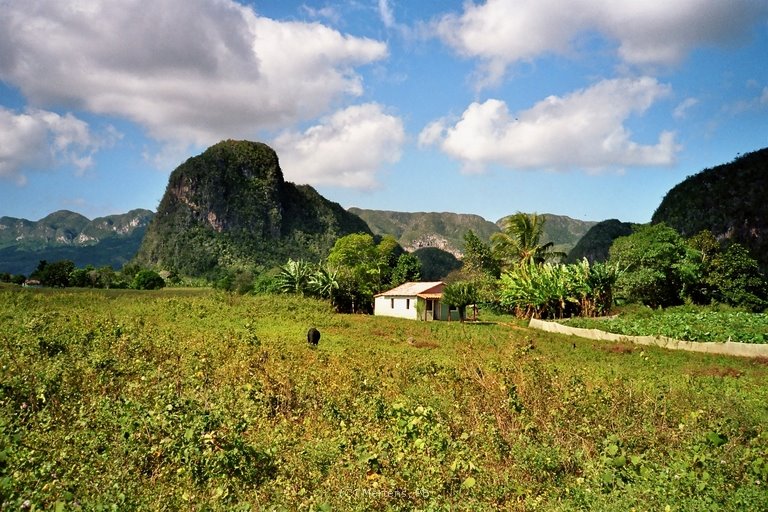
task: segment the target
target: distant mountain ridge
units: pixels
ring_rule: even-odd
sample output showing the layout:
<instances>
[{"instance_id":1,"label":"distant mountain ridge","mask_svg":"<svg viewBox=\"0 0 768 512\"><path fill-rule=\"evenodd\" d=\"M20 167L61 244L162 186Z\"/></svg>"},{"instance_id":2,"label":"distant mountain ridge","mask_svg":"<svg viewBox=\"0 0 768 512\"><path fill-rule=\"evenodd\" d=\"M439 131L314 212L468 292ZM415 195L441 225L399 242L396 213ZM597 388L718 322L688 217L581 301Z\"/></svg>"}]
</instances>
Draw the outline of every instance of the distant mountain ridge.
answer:
<instances>
[{"instance_id":1,"label":"distant mountain ridge","mask_svg":"<svg viewBox=\"0 0 768 512\"><path fill-rule=\"evenodd\" d=\"M470 214L460 214L448 212L402 212L382 210L373 210L353 207L348 210L358 216L366 222L375 235L390 235L396 238L403 247L410 252L429 247L437 248L450 253L457 257L461 257L464 243L463 238L464 234L471 229L482 239L488 240L492 233L499 231L497 226L478 215Z\"/></svg>"},{"instance_id":2,"label":"distant mountain ridge","mask_svg":"<svg viewBox=\"0 0 768 512\"><path fill-rule=\"evenodd\" d=\"M378 235L392 234L407 250L440 249L460 257L464 243L463 236L470 228L486 242L502 226L503 218L494 223L476 215L445 212L400 212L351 208L347 211L337 204L325 199L311 187L294 185L283 181L276 155L266 146L257 143L238 144L227 140L233 153L248 153L248 144L266 148L261 158L275 168L263 175L251 169L245 178L257 182L257 204L238 194L234 203L211 188L216 183L236 188L243 184L237 181L217 182L204 168L185 174L187 179L168 180L172 198L185 213L169 225L166 219L164 236L182 238L201 228L208 229L207 243L182 249L199 249L209 258L205 265L230 264L237 259L228 248L222 256L210 250L233 239L247 239L252 232L260 233L258 245L267 248L249 261L263 266L283 262L286 257L321 258L338 236L352 232L366 232ZM768 269L768 242L764 236L768 227L768 203L764 199L768 190L768 147L742 156L729 163L706 169L688 178L670 190L654 214L652 223L665 222L687 237L709 228L721 240L739 242L746 246L764 270ZM28 275L43 258L49 261L71 259L80 267L109 265L117 269L136 256L150 222L158 216L149 210L137 209L124 214L112 215L91 220L77 213L65 210L56 211L38 221L0 216L0 272ZM569 253L569 262L586 257L593 261L604 260L613 240L632 231L633 225L613 219L599 222L577 220L566 216L542 214L546 220L542 242L552 242L557 250ZM193 195L203 182L207 183L207 197ZM210 165L219 165L226 154L218 153ZM163 238L155 233L154 244ZM159 209L166 218L170 210ZM247 219L256 220L256 224L249 225Z\"/></svg>"},{"instance_id":3,"label":"distant mountain ridge","mask_svg":"<svg viewBox=\"0 0 768 512\"><path fill-rule=\"evenodd\" d=\"M348 210L364 220L376 235L393 235L401 245L409 251L432 247L446 251L460 258L464 247L464 234L471 229L484 241L489 241L492 235L500 231L505 217L493 223L478 215L446 212L399 212L383 210L371 210L352 207ZM573 248L582 236L598 222L576 220L566 216L542 214L545 219L542 243L553 242L555 250L566 252Z\"/></svg>"},{"instance_id":4,"label":"distant mountain ridge","mask_svg":"<svg viewBox=\"0 0 768 512\"><path fill-rule=\"evenodd\" d=\"M155 213L144 209L136 209L125 213L90 219L80 214L66 210L56 211L37 221L4 216L0 218L0 271L16 274L28 274L34 270L40 260L54 261L69 259L79 266L91 265L98 267L107 265L117 269L133 258Z\"/></svg>"}]
</instances>

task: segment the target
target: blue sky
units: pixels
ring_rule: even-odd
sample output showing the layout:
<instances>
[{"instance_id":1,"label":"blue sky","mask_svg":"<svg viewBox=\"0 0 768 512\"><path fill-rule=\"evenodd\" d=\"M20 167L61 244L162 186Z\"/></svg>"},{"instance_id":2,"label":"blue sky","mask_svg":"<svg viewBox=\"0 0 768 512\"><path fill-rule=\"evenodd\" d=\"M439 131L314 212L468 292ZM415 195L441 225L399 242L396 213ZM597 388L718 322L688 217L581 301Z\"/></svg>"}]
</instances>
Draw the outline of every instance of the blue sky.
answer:
<instances>
[{"instance_id":1,"label":"blue sky","mask_svg":"<svg viewBox=\"0 0 768 512\"><path fill-rule=\"evenodd\" d=\"M768 3L763 0L626 0L495 0L481 1L395 0L297 1L171 0L37 1L3 0L0 18L0 215L36 220L58 209L70 209L91 218L141 208L156 209L173 168L225 138L264 141L277 150L286 180L310 184L341 206L402 211L446 211L477 214L492 221L517 211L560 214L584 220L648 221L666 192L689 175L768 145Z\"/></svg>"}]
</instances>

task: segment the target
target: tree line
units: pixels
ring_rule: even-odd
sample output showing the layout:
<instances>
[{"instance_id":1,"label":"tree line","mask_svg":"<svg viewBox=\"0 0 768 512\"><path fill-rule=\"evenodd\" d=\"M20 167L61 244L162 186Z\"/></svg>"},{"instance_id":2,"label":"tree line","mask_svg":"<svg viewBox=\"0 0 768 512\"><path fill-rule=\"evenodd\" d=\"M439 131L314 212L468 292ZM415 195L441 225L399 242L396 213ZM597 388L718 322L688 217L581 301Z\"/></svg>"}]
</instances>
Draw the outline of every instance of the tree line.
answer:
<instances>
[{"instance_id":1,"label":"tree line","mask_svg":"<svg viewBox=\"0 0 768 512\"><path fill-rule=\"evenodd\" d=\"M605 262L591 262L586 259L576 263L563 264L564 255L551 251L551 244L541 244L543 217L518 213L506 219L502 232L493 236L489 245L470 232L465 237L464 278L479 284L480 300L521 316L544 318L559 318L573 316L596 316L608 313L615 303L639 303L653 308L673 306L688 303L700 305L723 304L756 312L764 311L768 305L768 286L757 262L741 244L716 239L710 231L703 231L687 239L665 223L636 226L632 234L614 239Z\"/></svg>"},{"instance_id":2,"label":"tree line","mask_svg":"<svg viewBox=\"0 0 768 512\"><path fill-rule=\"evenodd\" d=\"M56 288L76 287L80 288L125 289L129 288L147 290L163 288L166 284L166 279L173 282L176 278L170 273L165 278L155 271L136 264L127 264L120 271L116 271L110 266L103 266L95 269L91 264L79 269L72 260L61 260L53 262L41 260L36 268L28 277L18 274L0 273L0 282L12 283L20 285L30 284Z\"/></svg>"},{"instance_id":3,"label":"tree line","mask_svg":"<svg viewBox=\"0 0 768 512\"><path fill-rule=\"evenodd\" d=\"M565 254L553 251L551 243L541 243L545 217L519 212L505 219L502 230L486 242L470 230L465 234L462 267L444 275L443 302L458 309L463 320L467 305L476 304L524 317L551 318L605 315L617 303L639 303L655 308L684 304L723 304L756 312L763 311L768 307L768 285L756 261L741 244L716 239L708 230L686 239L665 223L637 226L630 235L615 238L606 261L565 263ZM317 262L289 259L281 266L260 273L247 267L222 269L213 284L216 288L239 293L292 293L327 300L340 312L372 313L374 295L406 282L421 280L422 262L414 255L405 251L393 236L374 237L369 234L357 233L338 238L324 261ZM70 260L51 262L41 261L29 278L51 287L77 287L155 289L170 284L188 284L172 272L164 275L131 262L118 272L109 267L76 268ZM0 281L24 283L25 277L0 274Z\"/></svg>"}]
</instances>

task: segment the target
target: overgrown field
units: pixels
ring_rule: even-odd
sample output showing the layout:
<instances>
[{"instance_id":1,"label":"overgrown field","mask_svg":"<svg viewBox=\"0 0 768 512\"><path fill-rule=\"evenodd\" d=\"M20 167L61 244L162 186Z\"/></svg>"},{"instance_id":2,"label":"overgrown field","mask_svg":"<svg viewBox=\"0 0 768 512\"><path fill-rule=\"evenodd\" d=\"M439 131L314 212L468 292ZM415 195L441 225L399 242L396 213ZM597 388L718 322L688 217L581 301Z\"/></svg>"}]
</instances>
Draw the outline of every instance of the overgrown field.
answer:
<instances>
[{"instance_id":1,"label":"overgrown field","mask_svg":"<svg viewBox=\"0 0 768 512\"><path fill-rule=\"evenodd\" d=\"M636 308L625 314L620 314L616 317L599 319L593 318L574 318L567 321L568 325L575 327L593 328L624 335L648 336L660 335L681 340L703 342L721 342L730 341L748 343L768 343L768 313L753 313L727 308L723 309L694 306L681 306L664 309Z\"/></svg>"},{"instance_id":2,"label":"overgrown field","mask_svg":"<svg viewBox=\"0 0 768 512\"><path fill-rule=\"evenodd\" d=\"M233 510L688 510L768 510L768 367L765 362L595 342L531 331L519 325L440 323L332 314L324 303L293 297L246 297L208 291L116 292L0 289L0 509ZM311 325L323 333L318 348L308 347L304 336Z\"/></svg>"}]
</instances>

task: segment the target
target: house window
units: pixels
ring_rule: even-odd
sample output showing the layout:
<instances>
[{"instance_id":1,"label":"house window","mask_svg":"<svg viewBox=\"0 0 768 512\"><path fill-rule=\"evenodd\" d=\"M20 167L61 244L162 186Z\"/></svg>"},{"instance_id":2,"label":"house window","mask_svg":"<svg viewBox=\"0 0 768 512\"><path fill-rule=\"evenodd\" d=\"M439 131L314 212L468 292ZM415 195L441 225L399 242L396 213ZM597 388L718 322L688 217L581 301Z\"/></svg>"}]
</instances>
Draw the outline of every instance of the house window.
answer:
<instances>
[{"instance_id":1,"label":"house window","mask_svg":"<svg viewBox=\"0 0 768 512\"><path fill-rule=\"evenodd\" d=\"M409 309L410 307L410 299L407 298L406 301L406 309Z\"/></svg>"},{"instance_id":2,"label":"house window","mask_svg":"<svg viewBox=\"0 0 768 512\"><path fill-rule=\"evenodd\" d=\"M393 298L391 298L391 309L394 309L395 305L395 299Z\"/></svg>"}]
</instances>

